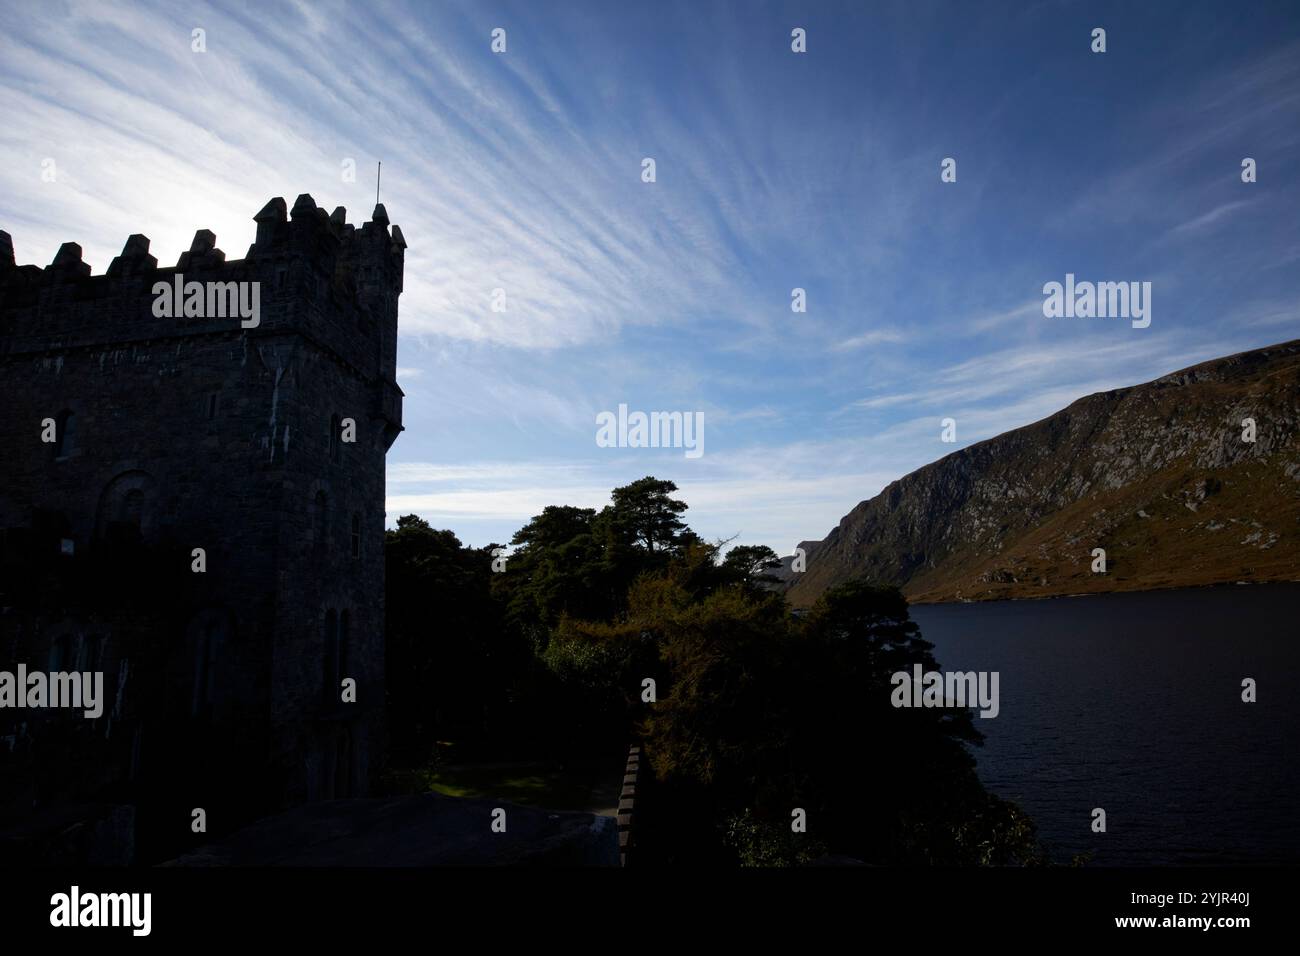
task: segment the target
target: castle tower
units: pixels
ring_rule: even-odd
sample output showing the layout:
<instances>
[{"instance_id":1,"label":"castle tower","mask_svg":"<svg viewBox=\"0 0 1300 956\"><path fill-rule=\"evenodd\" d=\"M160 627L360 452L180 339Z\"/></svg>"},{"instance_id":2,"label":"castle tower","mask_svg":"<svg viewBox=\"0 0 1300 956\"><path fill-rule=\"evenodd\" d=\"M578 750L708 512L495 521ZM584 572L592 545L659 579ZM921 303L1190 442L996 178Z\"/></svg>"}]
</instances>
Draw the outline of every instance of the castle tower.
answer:
<instances>
[{"instance_id":1,"label":"castle tower","mask_svg":"<svg viewBox=\"0 0 1300 956\"><path fill-rule=\"evenodd\" d=\"M227 261L211 231L199 230L174 267L159 268L145 236L133 235L103 275L91 275L76 243L65 243L49 267L16 266L10 236L0 231L0 374L8 387L0 424L0 560L0 665L101 671L111 700L96 720L48 711L0 712L0 734L17 742L0 760L0 809L27 807L37 834L42 810L105 800L130 808L143 839L141 856L174 850L194 807L205 807L211 834L287 804L365 794L382 749L385 453L401 430L401 392L395 381L397 318L405 241L381 204L359 229L302 194L292 206L273 198L256 216L256 239L243 259Z\"/></svg>"}]
</instances>

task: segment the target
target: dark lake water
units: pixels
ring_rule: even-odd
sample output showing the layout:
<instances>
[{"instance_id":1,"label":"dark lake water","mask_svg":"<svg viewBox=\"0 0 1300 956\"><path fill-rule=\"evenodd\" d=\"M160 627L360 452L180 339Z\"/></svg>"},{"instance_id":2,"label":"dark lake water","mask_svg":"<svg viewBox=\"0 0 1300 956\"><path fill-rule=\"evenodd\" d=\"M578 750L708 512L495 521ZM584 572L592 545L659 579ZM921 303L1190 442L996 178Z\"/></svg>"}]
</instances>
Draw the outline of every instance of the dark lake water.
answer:
<instances>
[{"instance_id":1,"label":"dark lake water","mask_svg":"<svg viewBox=\"0 0 1300 956\"><path fill-rule=\"evenodd\" d=\"M999 671L1000 714L974 722L987 740L974 750L980 777L990 790L1021 805L1032 817L1056 859L1091 850L1093 865L1300 863L1300 585L1287 584L1153 592L1032 601L914 606L911 611L943 670ZM1241 681L1248 676L1257 680L1257 703L1243 703ZM1091 833L1092 808L1106 809L1107 833Z\"/></svg>"}]
</instances>

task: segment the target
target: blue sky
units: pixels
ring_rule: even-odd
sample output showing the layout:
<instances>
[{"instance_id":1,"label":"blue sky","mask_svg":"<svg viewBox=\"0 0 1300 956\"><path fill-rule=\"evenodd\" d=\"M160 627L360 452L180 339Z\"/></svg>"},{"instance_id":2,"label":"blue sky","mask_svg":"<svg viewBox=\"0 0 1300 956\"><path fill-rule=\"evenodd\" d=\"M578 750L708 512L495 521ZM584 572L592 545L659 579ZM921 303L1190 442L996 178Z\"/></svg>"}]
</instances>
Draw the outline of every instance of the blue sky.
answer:
<instances>
[{"instance_id":1,"label":"blue sky","mask_svg":"<svg viewBox=\"0 0 1300 956\"><path fill-rule=\"evenodd\" d=\"M198 228L211 228L230 259L243 256L265 200L305 192L359 224L373 208L375 160L383 159L383 202L408 241L398 360L407 428L389 454L388 519L413 511L475 545L504 540L546 504L603 505L611 488L648 474L677 481L697 532L788 551L801 539L822 537L853 505L909 471L960 447L1045 416L1083 395L1150 379L1193 362L1300 336L1300 9L1293 3L584 3L338 4L0 3L0 227L13 235L18 262L48 263L62 241L77 240L100 273L133 231L147 234L161 263L173 263ZM1095 281L1151 281L1152 326L1136 330L1125 320L1044 318L1042 286L1069 273ZM705 413L705 455L688 460L680 449L597 448L596 415L619 407ZM957 445L940 442L943 417L957 420ZM1241 183L1242 158L1258 161L1258 183ZM792 28L807 30L807 54L790 52ZM1107 53L1090 52L1092 28L1107 29ZM957 159L957 182L939 181L944 157ZM790 311L794 287L807 290L807 313ZM642 158L655 158L657 182L641 182ZM506 53L491 52L490 32L506 29ZM206 30L207 52L191 51L193 28ZM491 311L492 289L506 290L506 312ZM342 181L343 159L356 159L357 182ZM40 179L44 159L56 160L55 182Z\"/></svg>"}]
</instances>

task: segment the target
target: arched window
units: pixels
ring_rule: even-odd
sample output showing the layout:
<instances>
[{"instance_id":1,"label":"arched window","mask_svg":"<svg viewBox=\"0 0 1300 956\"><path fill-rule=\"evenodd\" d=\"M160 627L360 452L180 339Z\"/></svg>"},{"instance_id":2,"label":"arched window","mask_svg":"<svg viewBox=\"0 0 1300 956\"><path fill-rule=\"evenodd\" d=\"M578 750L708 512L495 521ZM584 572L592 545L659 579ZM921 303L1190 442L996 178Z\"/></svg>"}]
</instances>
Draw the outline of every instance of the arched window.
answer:
<instances>
[{"instance_id":1,"label":"arched window","mask_svg":"<svg viewBox=\"0 0 1300 956\"><path fill-rule=\"evenodd\" d=\"M325 613L323 640L323 690L322 697L324 705L329 708L339 701L339 631L338 616L335 610L330 609Z\"/></svg>"},{"instance_id":2,"label":"arched window","mask_svg":"<svg viewBox=\"0 0 1300 956\"><path fill-rule=\"evenodd\" d=\"M54 448L55 459L68 457L76 449L76 416L71 410L65 410L60 412L56 418L56 430Z\"/></svg>"},{"instance_id":3,"label":"arched window","mask_svg":"<svg viewBox=\"0 0 1300 956\"><path fill-rule=\"evenodd\" d=\"M117 519L120 523L133 527L138 533L142 525L144 504L144 492L138 488L134 488L127 491L122 499Z\"/></svg>"},{"instance_id":4,"label":"arched window","mask_svg":"<svg viewBox=\"0 0 1300 956\"><path fill-rule=\"evenodd\" d=\"M142 531L145 502L144 492L138 488L132 488L125 491L118 500L108 527L109 541L115 545L137 545L143 541Z\"/></svg>"},{"instance_id":5,"label":"arched window","mask_svg":"<svg viewBox=\"0 0 1300 956\"><path fill-rule=\"evenodd\" d=\"M155 484L151 476L140 471L122 473L111 481L101 496L96 525L96 539L110 547L122 545L134 546L151 540L156 520Z\"/></svg>"}]
</instances>

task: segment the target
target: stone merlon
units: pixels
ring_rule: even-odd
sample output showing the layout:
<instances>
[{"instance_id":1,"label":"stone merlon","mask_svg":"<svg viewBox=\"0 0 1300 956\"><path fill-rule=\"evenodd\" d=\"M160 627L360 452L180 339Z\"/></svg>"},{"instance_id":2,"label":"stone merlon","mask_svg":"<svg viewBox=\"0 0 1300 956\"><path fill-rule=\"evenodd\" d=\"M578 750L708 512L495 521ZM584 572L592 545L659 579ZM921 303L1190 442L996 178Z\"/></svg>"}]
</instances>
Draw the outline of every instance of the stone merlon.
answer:
<instances>
[{"instance_id":1,"label":"stone merlon","mask_svg":"<svg viewBox=\"0 0 1300 956\"><path fill-rule=\"evenodd\" d=\"M157 269L157 258L149 254L150 241L145 235L133 234L127 239L119 256L112 261L107 271L108 276L127 275L134 275L144 272L151 272Z\"/></svg>"}]
</instances>

